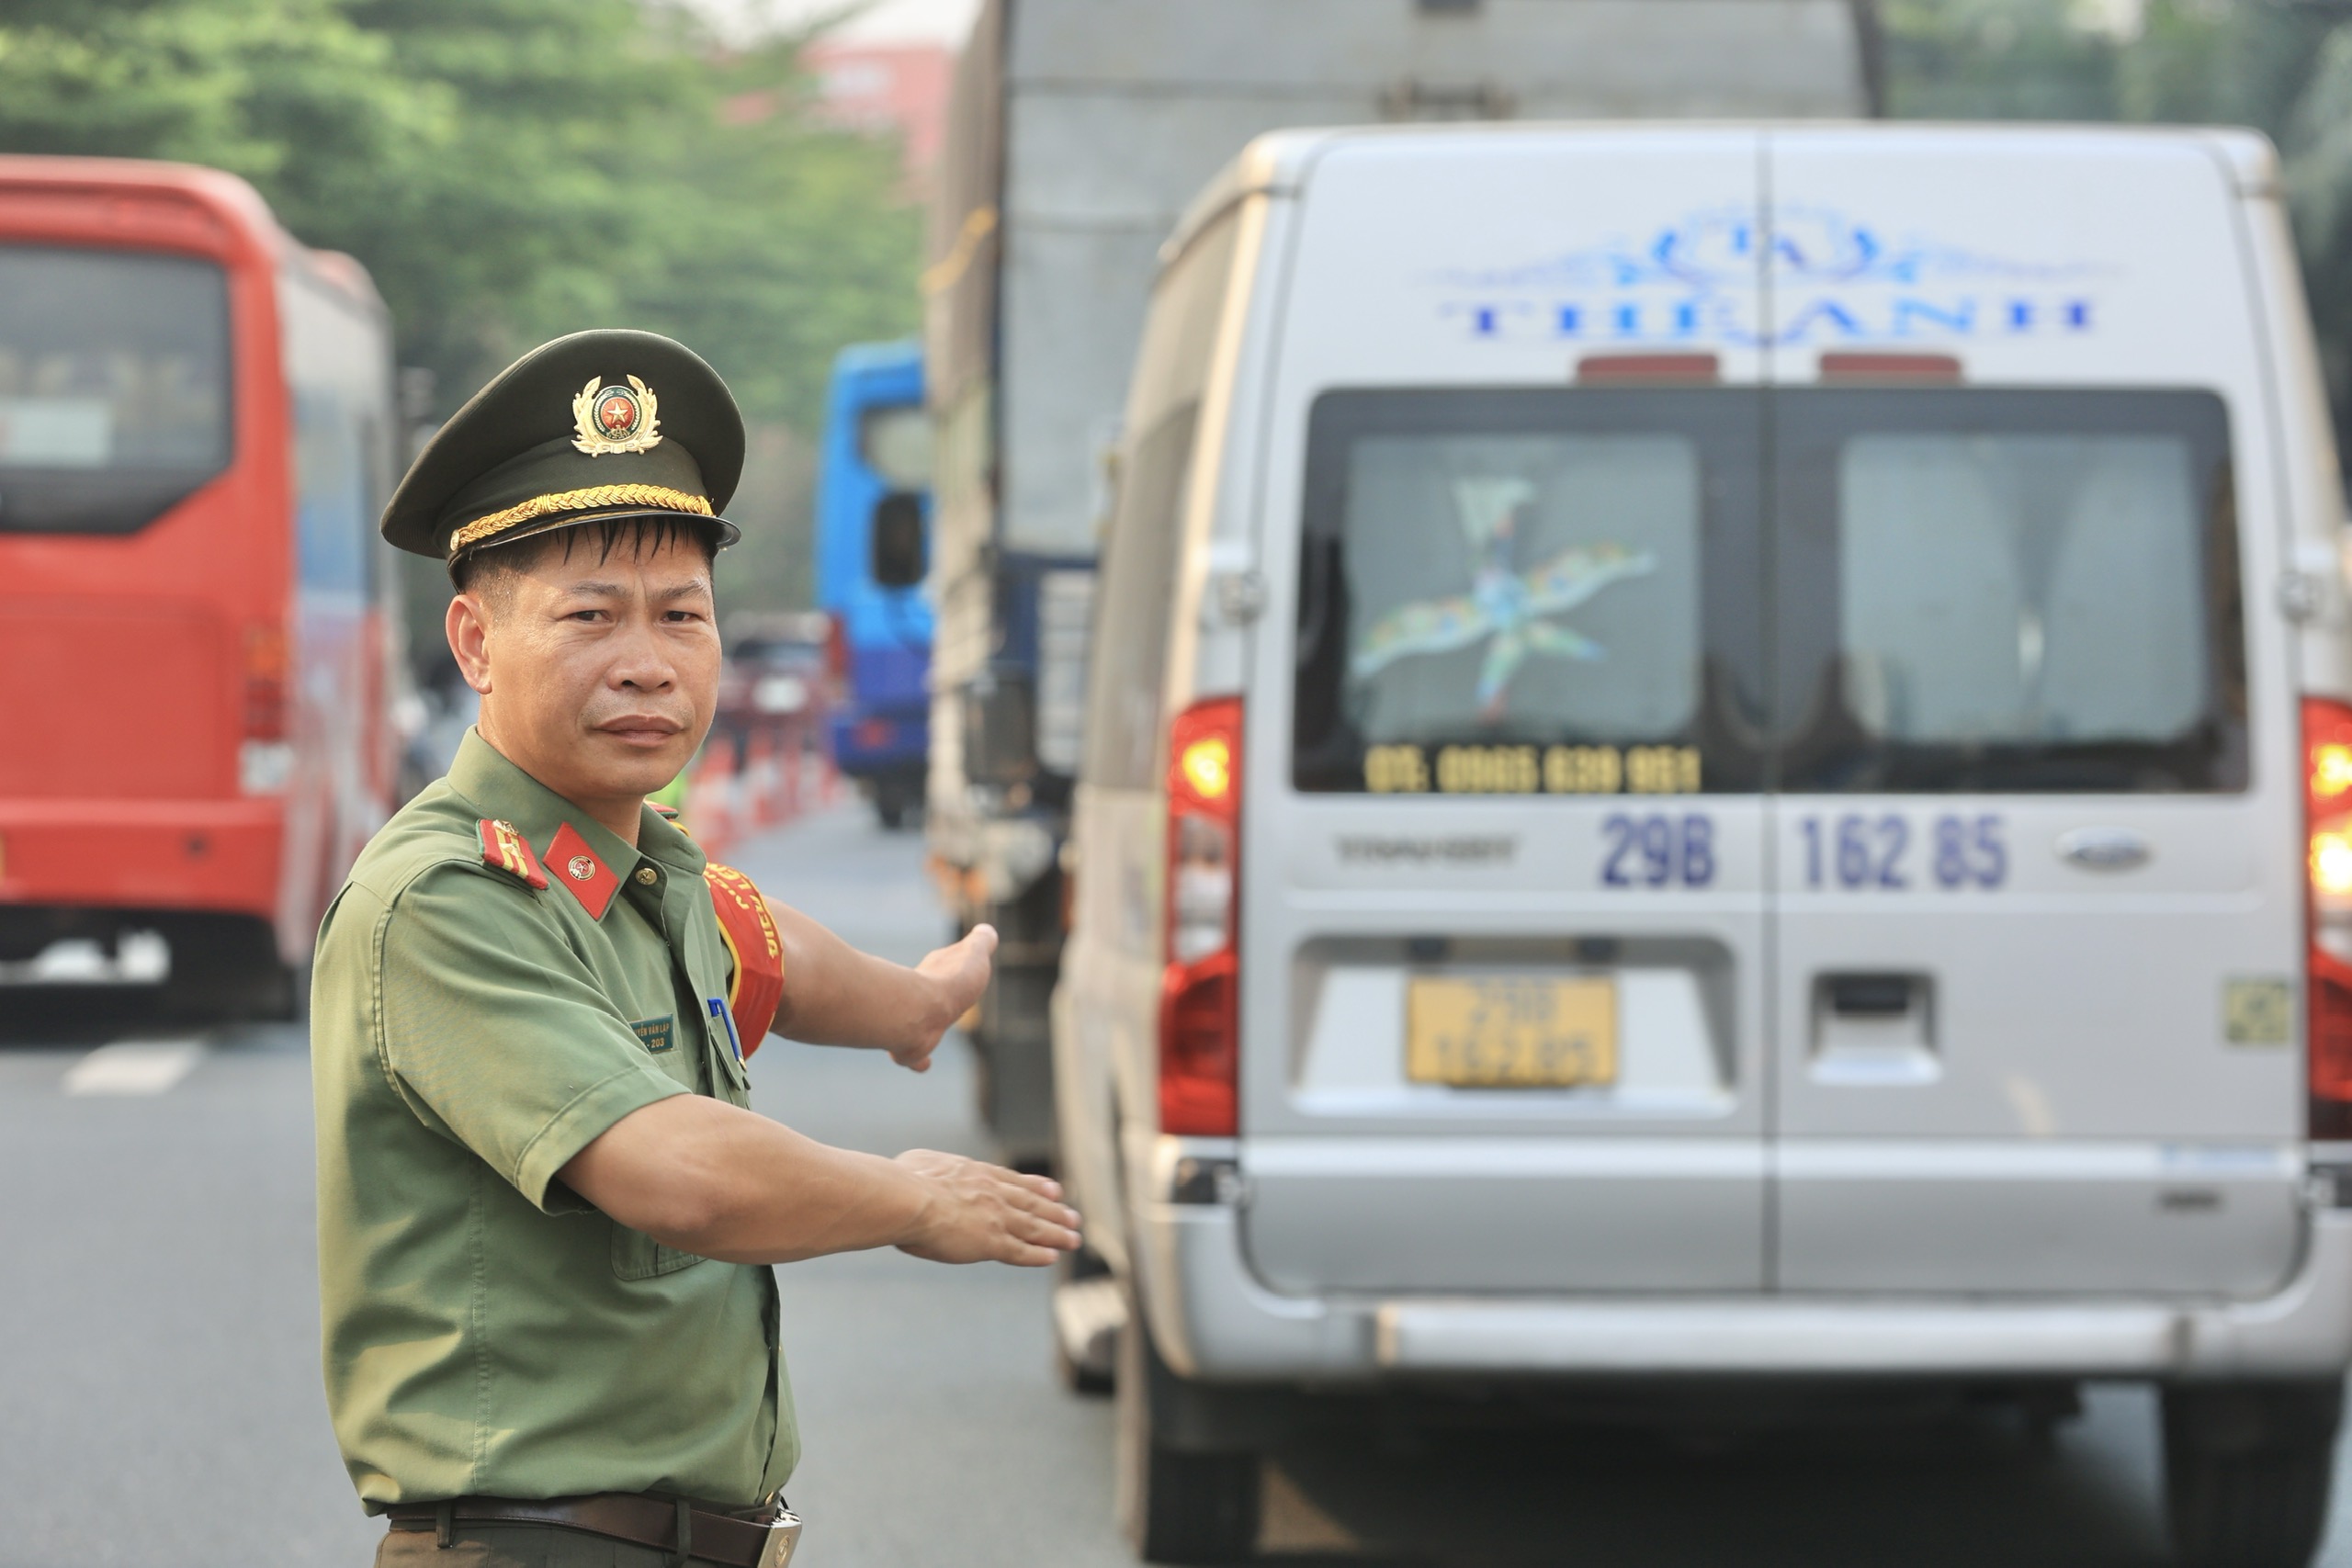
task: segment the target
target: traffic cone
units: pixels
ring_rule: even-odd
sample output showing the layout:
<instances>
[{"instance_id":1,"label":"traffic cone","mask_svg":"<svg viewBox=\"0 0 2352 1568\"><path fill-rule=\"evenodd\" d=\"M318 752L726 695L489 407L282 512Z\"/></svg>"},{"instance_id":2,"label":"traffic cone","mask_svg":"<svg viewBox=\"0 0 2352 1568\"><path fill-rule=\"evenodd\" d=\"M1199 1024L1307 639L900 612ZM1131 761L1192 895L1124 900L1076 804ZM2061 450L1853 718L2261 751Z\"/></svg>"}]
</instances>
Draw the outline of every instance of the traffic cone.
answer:
<instances>
[{"instance_id":1,"label":"traffic cone","mask_svg":"<svg viewBox=\"0 0 2352 1568\"><path fill-rule=\"evenodd\" d=\"M782 814L777 797L774 739L764 725L751 737L742 771L746 795L745 813L748 820L763 828L776 823Z\"/></svg>"},{"instance_id":2,"label":"traffic cone","mask_svg":"<svg viewBox=\"0 0 2352 1568\"><path fill-rule=\"evenodd\" d=\"M686 818L695 839L707 853L721 853L732 840L737 831L735 792L736 748L731 738L717 737L706 745L704 755L695 770L689 790Z\"/></svg>"}]
</instances>

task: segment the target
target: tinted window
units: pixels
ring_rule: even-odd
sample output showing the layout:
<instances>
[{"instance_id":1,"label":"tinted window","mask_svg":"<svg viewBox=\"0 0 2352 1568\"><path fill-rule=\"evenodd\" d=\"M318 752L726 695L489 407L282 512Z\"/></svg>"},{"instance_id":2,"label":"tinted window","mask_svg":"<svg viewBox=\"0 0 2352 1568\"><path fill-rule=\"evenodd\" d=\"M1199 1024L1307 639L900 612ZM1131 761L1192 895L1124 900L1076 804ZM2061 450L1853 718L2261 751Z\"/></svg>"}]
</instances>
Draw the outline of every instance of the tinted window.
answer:
<instances>
[{"instance_id":1,"label":"tinted window","mask_svg":"<svg viewBox=\"0 0 2352 1568\"><path fill-rule=\"evenodd\" d=\"M1230 214L1199 233L1158 280L1137 356L1128 411L1136 424L1123 451L1110 531L1103 547L1102 585L1094 602L1082 773L1096 785L1146 789L1155 784L1163 721L1167 646L1174 608L1200 400L1231 291L1238 246L1238 224Z\"/></svg>"},{"instance_id":2,"label":"tinted window","mask_svg":"<svg viewBox=\"0 0 2352 1568\"><path fill-rule=\"evenodd\" d=\"M226 466L231 451L231 388L225 275L218 265L198 260L114 251L0 245L0 530L121 533L142 527Z\"/></svg>"},{"instance_id":3,"label":"tinted window","mask_svg":"<svg viewBox=\"0 0 2352 1568\"><path fill-rule=\"evenodd\" d=\"M1680 792L1757 787L1761 596L1758 550L1758 398L1747 391L1547 389L1331 393L1313 412L1298 626L1294 781L1301 790L1414 793L1556 793Z\"/></svg>"},{"instance_id":4,"label":"tinted window","mask_svg":"<svg viewBox=\"0 0 2352 1568\"><path fill-rule=\"evenodd\" d=\"M1112 538L1105 548L1102 584L1096 605L1092 681L1084 773L1090 782L1113 788L1149 788L1158 762L1169 632L1185 498L1193 451L1198 405L1187 404L1162 418L1134 447L1120 489Z\"/></svg>"},{"instance_id":5,"label":"tinted window","mask_svg":"<svg viewBox=\"0 0 2352 1568\"><path fill-rule=\"evenodd\" d=\"M367 460L368 435L334 389L296 388L293 393L296 436L297 531L300 581L307 588L365 593L369 591L373 548L373 497Z\"/></svg>"},{"instance_id":6,"label":"tinted window","mask_svg":"<svg viewBox=\"0 0 2352 1568\"><path fill-rule=\"evenodd\" d=\"M876 585L887 588L908 588L921 583L927 571L927 553L922 500L911 492L897 491L886 494L876 502L870 521L870 572Z\"/></svg>"},{"instance_id":7,"label":"tinted window","mask_svg":"<svg viewBox=\"0 0 2352 1568\"><path fill-rule=\"evenodd\" d=\"M1778 396L1783 643L1781 709L1788 717L1784 787L1804 790L2197 790L2242 788L2245 780L2244 652L2224 410L2206 393L2060 393L1973 389L1878 392L1791 391Z\"/></svg>"}]
</instances>

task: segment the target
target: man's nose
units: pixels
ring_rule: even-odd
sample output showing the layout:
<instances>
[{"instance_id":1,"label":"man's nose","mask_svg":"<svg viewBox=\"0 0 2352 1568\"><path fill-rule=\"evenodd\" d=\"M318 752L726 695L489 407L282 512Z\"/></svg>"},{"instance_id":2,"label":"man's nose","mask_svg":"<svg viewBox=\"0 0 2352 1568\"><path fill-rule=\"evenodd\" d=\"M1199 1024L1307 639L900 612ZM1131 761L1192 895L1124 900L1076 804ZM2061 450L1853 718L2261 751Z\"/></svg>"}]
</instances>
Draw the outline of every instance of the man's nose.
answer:
<instances>
[{"instance_id":1,"label":"man's nose","mask_svg":"<svg viewBox=\"0 0 2352 1568\"><path fill-rule=\"evenodd\" d=\"M615 685L644 690L662 690L676 684L676 670L649 618L632 618L610 671Z\"/></svg>"}]
</instances>

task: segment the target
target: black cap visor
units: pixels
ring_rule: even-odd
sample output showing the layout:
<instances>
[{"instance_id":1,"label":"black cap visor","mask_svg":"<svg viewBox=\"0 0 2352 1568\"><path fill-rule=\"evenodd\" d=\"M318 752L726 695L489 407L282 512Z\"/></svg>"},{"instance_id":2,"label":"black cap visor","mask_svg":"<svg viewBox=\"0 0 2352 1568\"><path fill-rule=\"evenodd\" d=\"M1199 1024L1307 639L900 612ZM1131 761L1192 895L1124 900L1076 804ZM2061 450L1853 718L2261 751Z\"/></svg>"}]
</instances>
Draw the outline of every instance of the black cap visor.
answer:
<instances>
[{"instance_id":1,"label":"black cap visor","mask_svg":"<svg viewBox=\"0 0 2352 1568\"><path fill-rule=\"evenodd\" d=\"M530 520L457 548L447 556L447 565L453 573L463 560L487 550L548 535L564 529L638 519L664 522L675 525L680 531L708 535L715 549L724 549L741 541L741 530L734 523L720 516L655 507L624 507L557 514Z\"/></svg>"}]
</instances>

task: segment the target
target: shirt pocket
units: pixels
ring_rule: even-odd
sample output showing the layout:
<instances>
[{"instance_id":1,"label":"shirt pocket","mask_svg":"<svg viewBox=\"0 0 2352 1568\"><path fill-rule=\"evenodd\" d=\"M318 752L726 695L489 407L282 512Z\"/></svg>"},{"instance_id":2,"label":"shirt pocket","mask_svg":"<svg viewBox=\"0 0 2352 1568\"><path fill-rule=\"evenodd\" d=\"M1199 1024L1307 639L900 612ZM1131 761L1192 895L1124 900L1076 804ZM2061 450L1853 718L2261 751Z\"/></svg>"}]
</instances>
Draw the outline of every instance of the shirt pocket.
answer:
<instances>
[{"instance_id":1,"label":"shirt pocket","mask_svg":"<svg viewBox=\"0 0 2352 1568\"><path fill-rule=\"evenodd\" d=\"M705 1033L715 1095L740 1108L748 1108L751 1099L748 1068L738 1049L739 1042L732 1013L722 997L710 995L703 1001L707 1015Z\"/></svg>"},{"instance_id":2,"label":"shirt pocket","mask_svg":"<svg viewBox=\"0 0 2352 1568\"><path fill-rule=\"evenodd\" d=\"M616 1277L625 1281L641 1281L678 1272L711 1260L703 1256L670 1247L644 1234L612 1221L611 1262Z\"/></svg>"}]
</instances>

